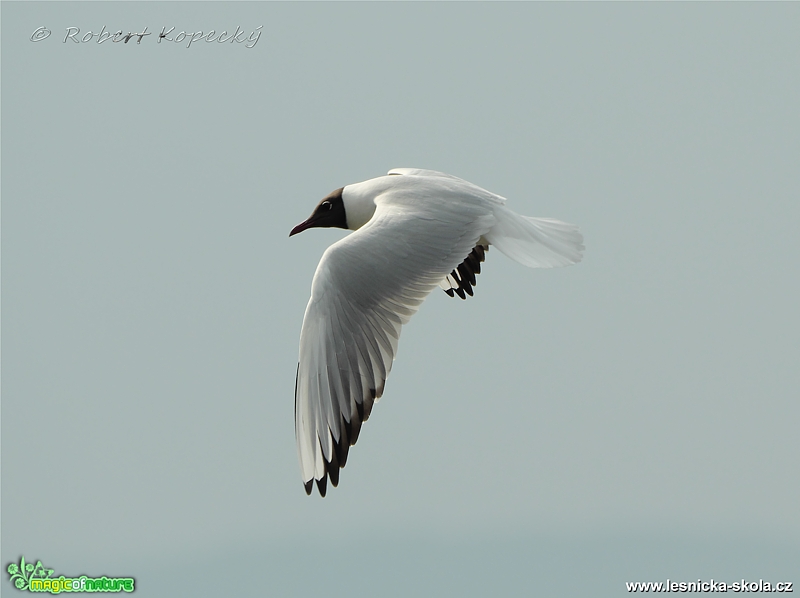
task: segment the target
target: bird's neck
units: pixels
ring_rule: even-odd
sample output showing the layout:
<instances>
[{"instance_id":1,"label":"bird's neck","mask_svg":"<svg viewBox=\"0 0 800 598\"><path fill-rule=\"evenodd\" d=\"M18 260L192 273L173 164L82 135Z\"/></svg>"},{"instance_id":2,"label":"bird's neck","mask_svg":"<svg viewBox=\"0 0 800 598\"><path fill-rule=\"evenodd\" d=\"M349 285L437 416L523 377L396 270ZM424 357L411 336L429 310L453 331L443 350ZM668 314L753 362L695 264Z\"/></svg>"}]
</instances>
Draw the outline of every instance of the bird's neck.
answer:
<instances>
[{"instance_id":1,"label":"bird's neck","mask_svg":"<svg viewBox=\"0 0 800 598\"><path fill-rule=\"evenodd\" d=\"M348 185L343 189L342 198L345 210L347 223L347 228L351 230L357 230L369 221L374 214L376 208L375 199L384 189L374 184L374 180Z\"/></svg>"}]
</instances>

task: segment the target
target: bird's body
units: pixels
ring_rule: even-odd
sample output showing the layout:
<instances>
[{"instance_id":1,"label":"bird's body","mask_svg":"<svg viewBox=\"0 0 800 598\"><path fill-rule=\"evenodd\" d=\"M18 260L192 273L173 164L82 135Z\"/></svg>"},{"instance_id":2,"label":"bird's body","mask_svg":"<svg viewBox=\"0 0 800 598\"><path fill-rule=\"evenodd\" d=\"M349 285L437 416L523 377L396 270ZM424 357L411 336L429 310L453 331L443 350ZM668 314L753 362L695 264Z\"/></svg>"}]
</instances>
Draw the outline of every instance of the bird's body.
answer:
<instances>
[{"instance_id":1,"label":"bird's body","mask_svg":"<svg viewBox=\"0 0 800 598\"><path fill-rule=\"evenodd\" d=\"M368 419L374 401L380 398L396 352L401 329L437 284L451 295L470 296L486 250L492 245L514 260L531 267L552 267L572 264L581 260L583 245L577 227L560 221L519 216L504 206L506 199L461 179L434 171L396 168L387 175L338 189L322 201L309 219L293 229L291 235L316 226L334 226L357 231L330 246L323 255L313 279L311 297L303 320L295 396L296 437L303 481L308 494L315 479L321 495L325 496L328 476L335 487L351 446L356 442L362 423Z\"/></svg>"}]
</instances>

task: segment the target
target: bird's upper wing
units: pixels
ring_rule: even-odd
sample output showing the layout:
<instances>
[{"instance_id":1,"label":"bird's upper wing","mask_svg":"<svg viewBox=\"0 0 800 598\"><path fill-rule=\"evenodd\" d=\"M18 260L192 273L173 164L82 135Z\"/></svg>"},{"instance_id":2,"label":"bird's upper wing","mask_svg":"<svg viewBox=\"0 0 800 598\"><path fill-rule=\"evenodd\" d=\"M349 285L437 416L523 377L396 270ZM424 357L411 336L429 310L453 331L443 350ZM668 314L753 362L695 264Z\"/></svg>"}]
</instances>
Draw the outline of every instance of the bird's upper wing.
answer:
<instances>
[{"instance_id":1,"label":"bird's upper wing","mask_svg":"<svg viewBox=\"0 0 800 598\"><path fill-rule=\"evenodd\" d=\"M334 486L338 484L339 469L345 465L349 448L356 442L362 422L368 418L374 401L381 396L396 353L402 325L407 322L430 292L469 255L481 236L493 226L496 217L485 203L471 197L462 202L436 201L423 193L412 196L389 192L376 198L376 211L371 220L358 230L328 248L320 261L312 283L312 294L305 313L301 335L295 402L296 441L306 491L310 493L315 479L321 495L325 495L328 476Z\"/></svg>"}]
</instances>

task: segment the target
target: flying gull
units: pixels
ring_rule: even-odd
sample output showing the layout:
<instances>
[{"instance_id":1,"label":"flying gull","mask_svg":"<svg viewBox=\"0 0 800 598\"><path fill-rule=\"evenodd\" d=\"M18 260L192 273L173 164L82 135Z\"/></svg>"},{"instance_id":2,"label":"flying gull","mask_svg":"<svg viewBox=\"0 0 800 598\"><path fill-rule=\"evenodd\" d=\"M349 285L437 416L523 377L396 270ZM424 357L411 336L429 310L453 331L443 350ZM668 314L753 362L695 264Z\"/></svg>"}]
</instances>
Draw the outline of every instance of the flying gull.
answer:
<instances>
[{"instance_id":1,"label":"flying gull","mask_svg":"<svg viewBox=\"0 0 800 598\"><path fill-rule=\"evenodd\" d=\"M462 179L432 170L397 168L380 177L339 188L323 199L308 219L291 230L291 236L313 227L336 227L356 231L330 246L323 254L313 279L311 294L302 325L295 395L295 422L297 447L305 491L310 495L315 481L320 494L325 497L328 477L334 487L339 483L339 470L345 466L350 446L356 443L363 423L369 418L374 402L382 396L398 345L401 330L435 286L440 286L449 296L470 297L490 245L526 267L541 268L564 266L580 262L583 250L582 236L576 226L553 219L520 216L505 206L506 199Z\"/></svg>"}]
</instances>

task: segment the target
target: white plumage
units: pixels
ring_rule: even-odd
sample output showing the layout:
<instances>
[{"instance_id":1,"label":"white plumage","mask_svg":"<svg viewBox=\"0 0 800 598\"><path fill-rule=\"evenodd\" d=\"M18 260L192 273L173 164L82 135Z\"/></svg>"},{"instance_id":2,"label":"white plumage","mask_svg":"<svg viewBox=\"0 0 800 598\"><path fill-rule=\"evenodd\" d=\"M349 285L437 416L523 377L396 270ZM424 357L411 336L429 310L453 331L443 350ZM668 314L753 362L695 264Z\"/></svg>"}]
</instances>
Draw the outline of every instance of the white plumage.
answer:
<instances>
[{"instance_id":1,"label":"white plumage","mask_svg":"<svg viewBox=\"0 0 800 598\"><path fill-rule=\"evenodd\" d=\"M324 497L328 478L337 486L340 468L344 466L350 445L354 445L363 422L369 417L374 400L380 399L397 350L401 329L437 284L452 294L470 295L486 249L492 245L509 257L529 267L563 266L579 262L583 252L582 237L576 226L555 220L521 216L504 207L506 199L456 177L434 171L404 168L391 170L388 175L340 188L321 202L310 219L294 229L292 234L314 226L338 226L356 231L330 246L323 255L315 273L301 333L295 402L296 437L303 482L309 494L314 480Z\"/></svg>"}]
</instances>

